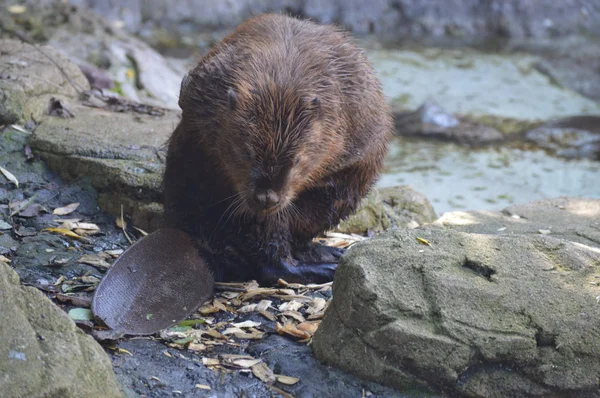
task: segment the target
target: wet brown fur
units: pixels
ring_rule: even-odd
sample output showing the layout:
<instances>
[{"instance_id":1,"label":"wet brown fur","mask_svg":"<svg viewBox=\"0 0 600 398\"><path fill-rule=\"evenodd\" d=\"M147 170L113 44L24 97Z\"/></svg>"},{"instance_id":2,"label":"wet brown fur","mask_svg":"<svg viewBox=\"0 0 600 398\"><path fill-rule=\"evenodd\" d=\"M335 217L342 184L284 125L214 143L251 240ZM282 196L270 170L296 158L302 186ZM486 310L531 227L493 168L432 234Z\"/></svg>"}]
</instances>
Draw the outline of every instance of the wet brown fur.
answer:
<instances>
[{"instance_id":1,"label":"wet brown fur","mask_svg":"<svg viewBox=\"0 0 600 398\"><path fill-rule=\"evenodd\" d=\"M353 212L374 183L382 166L392 129L391 118L378 81L367 59L343 32L332 27L272 14L249 19L206 54L182 82L179 104L183 112L181 121L170 139L165 176L165 213L167 225L183 229L205 243L216 256L213 263L219 263L227 255L246 259L240 267L212 264L217 279L240 279L259 276L263 262L273 258L294 261L316 235L331 228ZM274 208L262 211L251 199L258 189L270 189L280 197L280 203Z\"/></svg>"}]
</instances>

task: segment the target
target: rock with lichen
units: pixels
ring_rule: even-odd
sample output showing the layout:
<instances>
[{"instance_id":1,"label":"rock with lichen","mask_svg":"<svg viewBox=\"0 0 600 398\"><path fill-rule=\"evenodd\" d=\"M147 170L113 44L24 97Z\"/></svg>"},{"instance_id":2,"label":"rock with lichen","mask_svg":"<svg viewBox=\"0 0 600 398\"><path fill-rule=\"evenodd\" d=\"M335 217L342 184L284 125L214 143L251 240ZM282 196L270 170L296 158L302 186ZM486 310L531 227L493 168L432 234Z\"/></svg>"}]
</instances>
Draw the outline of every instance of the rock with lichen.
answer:
<instances>
[{"instance_id":1,"label":"rock with lichen","mask_svg":"<svg viewBox=\"0 0 600 398\"><path fill-rule=\"evenodd\" d=\"M438 225L410 230L389 231L368 241L355 245L341 261L333 286L333 299L313 340L313 351L319 359L367 379L404 389L410 386L432 386L453 396L486 397L527 396L600 396L600 307L597 302L600 295L600 261L599 238L600 200L570 200L562 198L512 208L497 216L494 223L490 216L480 224L479 213L467 214L452 222L440 220ZM539 226L553 225L550 234Z\"/></svg>"},{"instance_id":2,"label":"rock with lichen","mask_svg":"<svg viewBox=\"0 0 600 398\"><path fill-rule=\"evenodd\" d=\"M62 397L66 398L85 397L121 397L122 394L115 378L110 361L100 345L77 327L68 315L56 306L38 290L32 287L20 286L17 274L7 265L0 262L0 337L0 389L3 397Z\"/></svg>"}]
</instances>

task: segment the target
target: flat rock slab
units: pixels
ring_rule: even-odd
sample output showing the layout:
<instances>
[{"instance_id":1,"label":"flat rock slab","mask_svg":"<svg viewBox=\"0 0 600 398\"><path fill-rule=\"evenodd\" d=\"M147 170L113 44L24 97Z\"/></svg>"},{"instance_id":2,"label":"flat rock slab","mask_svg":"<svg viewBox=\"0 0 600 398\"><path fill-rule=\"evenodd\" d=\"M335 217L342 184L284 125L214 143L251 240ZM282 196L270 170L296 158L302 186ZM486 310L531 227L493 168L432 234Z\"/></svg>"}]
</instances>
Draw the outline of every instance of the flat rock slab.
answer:
<instances>
[{"instance_id":1,"label":"flat rock slab","mask_svg":"<svg viewBox=\"0 0 600 398\"><path fill-rule=\"evenodd\" d=\"M60 309L35 288L19 286L19 277L8 265L0 263L0 337L0 389L3 397L63 397L67 398L86 397L122 397L109 360L101 346L77 327L67 314Z\"/></svg>"},{"instance_id":2,"label":"flat rock slab","mask_svg":"<svg viewBox=\"0 0 600 398\"><path fill-rule=\"evenodd\" d=\"M430 385L448 393L474 397L547 396L557 392L567 396L600 397L600 249L546 235L496 235L427 229L390 231L367 242L355 245L342 260L334 284L333 299L313 342L314 352L319 359L368 379L399 388ZM521 208L521 213L531 215L537 211L531 208Z\"/></svg>"},{"instance_id":3,"label":"flat rock slab","mask_svg":"<svg viewBox=\"0 0 600 398\"><path fill-rule=\"evenodd\" d=\"M32 149L43 158L52 169L68 180L84 177L90 178L93 185L98 190L100 207L112 214L120 214L122 204L125 213L133 216L139 227L153 229L159 224L160 209L152 210L147 216L147 209L160 201L163 164L166 153L166 142L179 120L179 112L166 110L164 116L156 116L111 112L75 104L71 107L75 117L71 119L47 118L35 131L30 142Z\"/></svg>"}]
</instances>

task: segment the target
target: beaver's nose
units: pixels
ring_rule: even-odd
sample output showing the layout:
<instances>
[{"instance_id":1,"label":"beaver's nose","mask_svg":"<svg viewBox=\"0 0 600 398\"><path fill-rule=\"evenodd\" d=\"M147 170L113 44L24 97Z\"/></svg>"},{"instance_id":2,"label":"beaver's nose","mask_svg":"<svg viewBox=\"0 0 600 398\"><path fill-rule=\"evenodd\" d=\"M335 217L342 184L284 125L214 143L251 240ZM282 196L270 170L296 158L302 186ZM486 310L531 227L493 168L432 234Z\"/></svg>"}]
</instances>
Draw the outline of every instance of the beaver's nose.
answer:
<instances>
[{"instance_id":1,"label":"beaver's nose","mask_svg":"<svg viewBox=\"0 0 600 398\"><path fill-rule=\"evenodd\" d=\"M258 204L262 207L267 208L265 209L271 208L275 206L279 203L280 199L279 195L275 191L271 189L267 189L265 190L257 190L254 196L254 198Z\"/></svg>"}]
</instances>

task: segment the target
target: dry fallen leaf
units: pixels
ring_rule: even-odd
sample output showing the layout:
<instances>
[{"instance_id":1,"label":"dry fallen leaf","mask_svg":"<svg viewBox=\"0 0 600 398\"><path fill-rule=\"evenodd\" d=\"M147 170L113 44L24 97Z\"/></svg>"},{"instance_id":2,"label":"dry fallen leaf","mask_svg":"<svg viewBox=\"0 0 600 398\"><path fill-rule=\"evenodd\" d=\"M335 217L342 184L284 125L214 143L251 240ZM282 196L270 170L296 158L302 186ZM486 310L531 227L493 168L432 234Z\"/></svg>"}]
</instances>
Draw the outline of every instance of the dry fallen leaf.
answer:
<instances>
[{"instance_id":1,"label":"dry fallen leaf","mask_svg":"<svg viewBox=\"0 0 600 398\"><path fill-rule=\"evenodd\" d=\"M207 348L208 347L204 344L200 343L195 343L191 342L193 343L188 344L187 349L188 347L188 350L195 352L205 351Z\"/></svg>"},{"instance_id":2,"label":"dry fallen leaf","mask_svg":"<svg viewBox=\"0 0 600 398\"><path fill-rule=\"evenodd\" d=\"M300 312L296 311L286 311L279 314L277 315L280 316L284 316L292 318L299 322L305 322L305 318L304 317Z\"/></svg>"},{"instance_id":3,"label":"dry fallen leaf","mask_svg":"<svg viewBox=\"0 0 600 398\"><path fill-rule=\"evenodd\" d=\"M233 359L220 362L224 365L232 366L242 368L251 368L261 362L261 359L251 359L242 358L238 359Z\"/></svg>"},{"instance_id":4,"label":"dry fallen leaf","mask_svg":"<svg viewBox=\"0 0 600 398\"><path fill-rule=\"evenodd\" d=\"M122 249L117 249L113 250L107 250L104 252L114 258L116 258L124 252L124 250Z\"/></svg>"},{"instance_id":5,"label":"dry fallen leaf","mask_svg":"<svg viewBox=\"0 0 600 398\"><path fill-rule=\"evenodd\" d=\"M277 381L283 384L288 385L293 385L299 382L301 380L298 378L282 375L273 375L276 377Z\"/></svg>"},{"instance_id":6,"label":"dry fallen leaf","mask_svg":"<svg viewBox=\"0 0 600 398\"><path fill-rule=\"evenodd\" d=\"M10 172L6 169L0 166L0 172L11 182L16 185L17 189L19 187L19 183L16 177Z\"/></svg>"},{"instance_id":7,"label":"dry fallen leaf","mask_svg":"<svg viewBox=\"0 0 600 398\"><path fill-rule=\"evenodd\" d=\"M238 323L232 323L232 325L238 328L244 328L257 327L261 325L261 323L260 322L256 322L249 320L246 321Z\"/></svg>"},{"instance_id":8,"label":"dry fallen leaf","mask_svg":"<svg viewBox=\"0 0 600 398\"><path fill-rule=\"evenodd\" d=\"M53 212L54 215L60 215L60 216L69 214L76 210L80 205L80 203L75 202L77 203L72 203L68 205L54 209Z\"/></svg>"},{"instance_id":9,"label":"dry fallen leaf","mask_svg":"<svg viewBox=\"0 0 600 398\"><path fill-rule=\"evenodd\" d=\"M278 310L282 312L291 311L297 311L305 305L299 301L293 300L282 304L278 307Z\"/></svg>"},{"instance_id":10,"label":"dry fallen leaf","mask_svg":"<svg viewBox=\"0 0 600 398\"><path fill-rule=\"evenodd\" d=\"M106 269L111 267L111 263L110 265L106 260L106 257L96 254L88 254L81 256L78 260L79 263L95 266Z\"/></svg>"},{"instance_id":11,"label":"dry fallen leaf","mask_svg":"<svg viewBox=\"0 0 600 398\"><path fill-rule=\"evenodd\" d=\"M270 384L274 383L277 380L272 370L263 362L260 363L252 366L252 373L259 379L265 383Z\"/></svg>"},{"instance_id":12,"label":"dry fallen leaf","mask_svg":"<svg viewBox=\"0 0 600 398\"><path fill-rule=\"evenodd\" d=\"M289 323L282 325L278 322L276 325L276 330L278 334L282 335L286 334L303 340L312 338L308 332L300 330L293 324Z\"/></svg>"},{"instance_id":13,"label":"dry fallen leaf","mask_svg":"<svg viewBox=\"0 0 600 398\"><path fill-rule=\"evenodd\" d=\"M205 335L218 339L225 340L227 340L227 337L215 329L210 329L205 332Z\"/></svg>"},{"instance_id":14,"label":"dry fallen leaf","mask_svg":"<svg viewBox=\"0 0 600 398\"><path fill-rule=\"evenodd\" d=\"M205 390L211 390L211 387L207 385L200 384L196 384L195 387L195 388Z\"/></svg>"},{"instance_id":15,"label":"dry fallen leaf","mask_svg":"<svg viewBox=\"0 0 600 398\"><path fill-rule=\"evenodd\" d=\"M9 127L13 128L13 129L25 134L31 134L31 132L18 125L14 124L13 124Z\"/></svg>"},{"instance_id":16,"label":"dry fallen leaf","mask_svg":"<svg viewBox=\"0 0 600 398\"><path fill-rule=\"evenodd\" d=\"M303 322L297 325L298 330L300 330L310 334L312 337L319 327L320 321L317 322Z\"/></svg>"},{"instance_id":17,"label":"dry fallen leaf","mask_svg":"<svg viewBox=\"0 0 600 398\"><path fill-rule=\"evenodd\" d=\"M317 297L313 299L308 303L308 309L307 307L306 313L310 315L322 312L327 304L327 302L324 298Z\"/></svg>"},{"instance_id":18,"label":"dry fallen leaf","mask_svg":"<svg viewBox=\"0 0 600 398\"><path fill-rule=\"evenodd\" d=\"M215 366L220 365L220 363L219 359L215 358L211 358L203 357L202 359L202 363L206 366Z\"/></svg>"},{"instance_id":19,"label":"dry fallen leaf","mask_svg":"<svg viewBox=\"0 0 600 398\"><path fill-rule=\"evenodd\" d=\"M258 311L262 316L271 321L275 321L276 320L276 316L272 313L268 311L264 310L266 311Z\"/></svg>"},{"instance_id":20,"label":"dry fallen leaf","mask_svg":"<svg viewBox=\"0 0 600 398\"><path fill-rule=\"evenodd\" d=\"M8 7L7 8L8 12L12 14L20 14L25 13L27 9L26 6L18 4L16 4Z\"/></svg>"}]
</instances>

